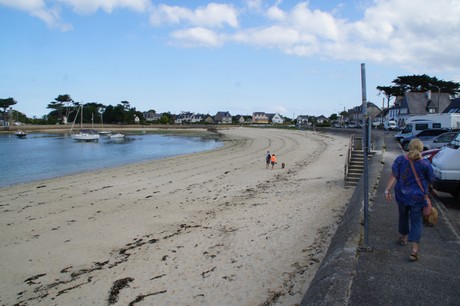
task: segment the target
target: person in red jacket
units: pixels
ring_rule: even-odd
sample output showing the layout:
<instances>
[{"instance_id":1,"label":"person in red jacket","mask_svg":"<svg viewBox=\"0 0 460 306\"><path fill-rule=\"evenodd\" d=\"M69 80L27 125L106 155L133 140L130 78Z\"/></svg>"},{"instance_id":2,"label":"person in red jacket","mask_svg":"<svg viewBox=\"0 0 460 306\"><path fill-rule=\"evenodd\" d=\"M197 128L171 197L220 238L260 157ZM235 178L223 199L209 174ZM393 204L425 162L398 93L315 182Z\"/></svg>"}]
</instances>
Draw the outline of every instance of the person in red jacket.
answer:
<instances>
[{"instance_id":1,"label":"person in red jacket","mask_svg":"<svg viewBox=\"0 0 460 306\"><path fill-rule=\"evenodd\" d=\"M277 159L274 153L273 155L272 153L271 158L271 163L272 169L274 169L274 165L277 163Z\"/></svg>"}]
</instances>

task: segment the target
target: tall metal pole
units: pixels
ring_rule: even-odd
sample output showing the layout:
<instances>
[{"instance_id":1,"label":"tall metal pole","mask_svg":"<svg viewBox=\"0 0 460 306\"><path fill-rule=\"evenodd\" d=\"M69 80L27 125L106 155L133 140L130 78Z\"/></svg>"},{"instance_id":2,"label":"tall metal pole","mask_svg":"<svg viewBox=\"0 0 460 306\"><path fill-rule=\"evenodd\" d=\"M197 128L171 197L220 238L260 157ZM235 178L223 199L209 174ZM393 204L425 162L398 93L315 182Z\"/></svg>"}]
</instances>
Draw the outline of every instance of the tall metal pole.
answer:
<instances>
[{"instance_id":1,"label":"tall metal pole","mask_svg":"<svg viewBox=\"0 0 460 306\"><path fill-rule=\"evenodd\" d=\"M365 68L365 64L363 62L361 65L361 72L362 94L362 112L363 134L362 140L363 144L363 151L364 167L363 180L364 184L363 189L364 195L363 199L364 203L364 244L358 249L361 251L372 251L372 249L369 245L368 233L369 225L369 190L368 151L368 147L370 123L369 124L367 109L366 82Z\"/></svg>"}]
</instances>

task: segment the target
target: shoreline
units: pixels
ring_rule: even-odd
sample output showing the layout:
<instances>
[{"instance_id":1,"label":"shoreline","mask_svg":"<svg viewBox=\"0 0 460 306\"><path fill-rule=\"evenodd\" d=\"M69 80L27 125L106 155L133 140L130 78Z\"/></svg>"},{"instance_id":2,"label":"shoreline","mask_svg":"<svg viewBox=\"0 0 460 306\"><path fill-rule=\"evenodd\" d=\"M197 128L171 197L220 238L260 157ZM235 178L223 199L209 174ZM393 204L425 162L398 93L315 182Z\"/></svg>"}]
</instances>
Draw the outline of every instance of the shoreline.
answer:
<instances>
[{"instance_id":1,"label":"shoreline","mask_svg":"<svg viewBox=\"0 0 460 306\"><path fill-rule=\"evenodd\" d=\"M200 124L188 125L168 125L157 124L145 125L116 125L110 124L102 126L93 126L90 124L83 124L82 127L78 124L73 127L74 130L85 129L91 129L101 131L109 130L120 131L140 131L147 130L152 132L159 131L168 131L175 130L179 131L194 130L203 130L212 131L235 127L231 125L228 126L224 125L204 125ZM29 132L46 133L66 133L70 132L72 125L22 125L20 126L7 126L0 128L0 134L9 134L21 130Z\"/></svg>"},{"instance_id":2,"label":"shoreline","mask_svg":"<svg viewBox=\"0 0 460 306\"><path fill-rule=\"evenodd\" d=\"M280 305L300 303L323 257L352 191L343 188L343 166L349 139L344 137L313 132L266 129L233 128L224 130L224 146L215 150L58 178L2 188L0 225L3 235L0 252L3 259L0 271L8 281L0 285L0 302L4 304L103 304L114 298L119 305L126 305L135 300L143 300L142 304L256 304L271 303ZM286 169L266 170L263 157L268 148L277 154L279 163L286 162ZM117 294L110 293L116 286L120 286Z\"/></svg>"},{"instance_id":3,"label":"shoreline","mask_svg":"<svg viewBox=\"0 0 460 306\"><path fill-rule=\"evenodd\" d=\"M132 165L147 162L156 161L167 158L182 156L190 153L178 152L174 155L157 157L152 156L148 159L140 159L136 161L121 161L116 164L103 166L99 165L89 169L81 169L77 170L61 171L61 173L49 175L48 170L43 170L41 174L48 174L46 175L38 175L32 179L25 179L26 176L21 177L25 180L21 181L16 180L13 182L7 182L6 179L0 181L0 188L13 186L19 184L23 184L50 179L63 177L76 174L86 173L90 173L95 171ZM219 143L218 148L225 145L223 137L219 132L214 132L201 129L196 129L192 130L173 130L144 133L140 133L137 129L134 133L126 133L125 136L126 136L125 140L131 137L150 135L158 135L170 137L186 137L199 138L202 140L212 140ZM48 137L49 135L58 136L58 137L64 135L65 131L59 131L49 132L45 131L37 131L34 135L42 134L36 137L31 137L32 138L39 139L37 137ZM101 139L96 143L104 143L110 138L101 136ZM205 151L212 150L214 149L202 149ZM74 141L74 143L78 143L78 141Z\"/></svg>"}]
</instances>

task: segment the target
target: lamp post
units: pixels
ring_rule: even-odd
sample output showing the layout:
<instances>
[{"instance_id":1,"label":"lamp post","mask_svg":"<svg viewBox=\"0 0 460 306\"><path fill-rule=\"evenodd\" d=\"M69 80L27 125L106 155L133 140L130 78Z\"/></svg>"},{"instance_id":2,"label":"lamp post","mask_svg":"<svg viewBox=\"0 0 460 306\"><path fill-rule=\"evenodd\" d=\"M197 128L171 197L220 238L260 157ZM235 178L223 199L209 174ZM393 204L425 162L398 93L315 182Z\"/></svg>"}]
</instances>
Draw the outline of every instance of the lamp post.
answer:
<instances>
[{"instance_id":1,"label":"lamp post","mask_svg":"<svg viewBox=\"0 0 460 306\"><path fill-rule=\"evenodd\" d=\"M364 239L363 244L358 249L359 251L372 252L372 248L369 244L368 232L369 232L369 182L368 152L369 148L368 144L368 140L370 140L370 127L368 127L369 122L368 117L367 106L366 83L365 65L363 62L361 65L361 76L362 96L363 134L362 140L363 148L364 169L363 178L363 185L364 221Z\"/></svg>"}]
</instances>

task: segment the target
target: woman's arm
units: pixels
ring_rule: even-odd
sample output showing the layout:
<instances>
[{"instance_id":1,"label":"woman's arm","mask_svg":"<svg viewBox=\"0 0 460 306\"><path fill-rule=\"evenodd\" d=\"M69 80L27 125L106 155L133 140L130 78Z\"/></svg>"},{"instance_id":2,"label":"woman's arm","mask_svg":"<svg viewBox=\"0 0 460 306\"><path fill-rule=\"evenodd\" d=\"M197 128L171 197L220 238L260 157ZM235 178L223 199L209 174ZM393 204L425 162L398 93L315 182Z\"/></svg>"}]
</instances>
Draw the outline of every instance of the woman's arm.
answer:
<instances>
[{"instance_id":1,"label":"woman's arm","mask_svg":"<svg viewBox=\"0 0 460 306\"><path fill-rule=\"evenodd\" d=\"M385 191L385 196L388 202L391 202L392 200L391 189L396 181L396 179L394 175L392 173L391 175L386 186Z\"/></svg>"}]
</instances>

